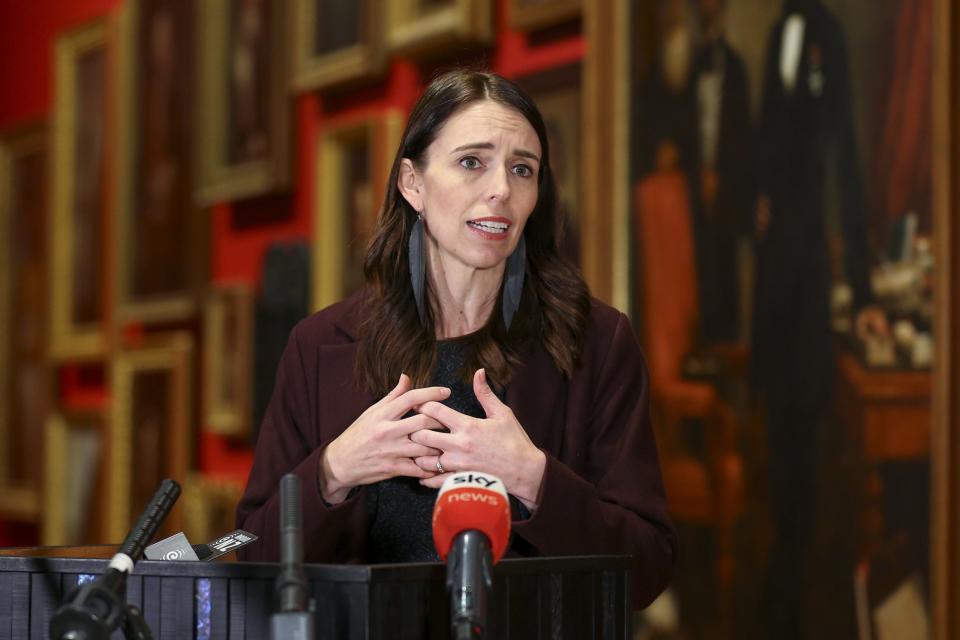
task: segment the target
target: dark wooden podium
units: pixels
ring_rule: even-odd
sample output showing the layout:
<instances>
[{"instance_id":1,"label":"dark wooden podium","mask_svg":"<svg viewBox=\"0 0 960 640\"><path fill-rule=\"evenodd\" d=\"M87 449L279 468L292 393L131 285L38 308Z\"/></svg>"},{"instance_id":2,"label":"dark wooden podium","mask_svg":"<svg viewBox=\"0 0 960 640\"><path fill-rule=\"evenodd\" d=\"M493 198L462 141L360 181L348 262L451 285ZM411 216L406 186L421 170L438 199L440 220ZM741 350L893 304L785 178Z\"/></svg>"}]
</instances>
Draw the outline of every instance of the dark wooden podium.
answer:
<instances>
[{"instance_id":1,"label":"dark wooden podium","mask_svg":"<svg viewBox=\"0 0 960 640\"><path fill-rule=\"evenodd\" d=\"M551 638L628 640L631 636L632 607L629 560L623 557L598 556L504 560L495 567L488 637L492 639ZM279 565L256 563L218 563L140 561L128 581L127 602L140 606L156 640L185 640L191 638L268 640L270 615L275 611L274 582ZM407 564L403 565L307 565L305 569L315 607L316 638L331 639L449 638L449 608L443 564ZM105 569L107 560L87 557L12 556L0 554L0 639L47 639L49 620L64 595L81 580L93 579Z\"/></svg>"}]
</instances>

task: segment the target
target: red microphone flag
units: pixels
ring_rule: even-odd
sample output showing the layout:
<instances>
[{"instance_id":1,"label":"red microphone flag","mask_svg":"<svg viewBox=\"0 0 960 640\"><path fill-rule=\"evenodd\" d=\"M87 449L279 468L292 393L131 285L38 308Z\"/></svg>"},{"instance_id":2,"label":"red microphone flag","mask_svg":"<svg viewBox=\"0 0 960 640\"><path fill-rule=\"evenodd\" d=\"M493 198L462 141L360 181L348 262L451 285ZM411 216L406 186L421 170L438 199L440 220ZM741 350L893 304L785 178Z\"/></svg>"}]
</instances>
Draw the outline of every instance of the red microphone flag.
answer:
<instances>
[{"instance_id":1,"label":"red microphone flag","mask_svg":"<svg viewBox=\"0 0 960 640\"><path fill-rule=\"evenodd\" d=\"M468 530L476 530L486 535L490 542L493 562L497 562L506 550L510 532L510 509L508 497L503 482L489 474L465 471L453 474L445 480L439 492L433 513L432 523L434 543L440 557L445 561L456 535Z\"/></svg>"}]
</instances>

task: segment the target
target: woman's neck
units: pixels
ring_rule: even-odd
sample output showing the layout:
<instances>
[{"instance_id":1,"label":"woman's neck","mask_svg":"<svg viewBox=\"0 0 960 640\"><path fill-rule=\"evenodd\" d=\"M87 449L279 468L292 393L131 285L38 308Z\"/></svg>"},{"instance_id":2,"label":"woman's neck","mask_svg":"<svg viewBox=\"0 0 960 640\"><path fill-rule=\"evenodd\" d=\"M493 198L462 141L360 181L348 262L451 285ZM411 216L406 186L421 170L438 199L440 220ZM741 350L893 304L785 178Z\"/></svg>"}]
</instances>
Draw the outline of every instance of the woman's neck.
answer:
<instances>
[{"instance_id":1,"label":"woman's neck","mask_svg":"<svg viewBox=\"0 0 960 640\"><path fill-rule=\"evenodd\" d=\"M437 306L435 310L437 339L454 338L472 333L482 328L488 321L496 306L496 302L501 286L505 267L502 263L490 269L479 269L468 266L449 258L445 259L435 254L428 262L428 274Z\"/></svg>"}]
</instances>

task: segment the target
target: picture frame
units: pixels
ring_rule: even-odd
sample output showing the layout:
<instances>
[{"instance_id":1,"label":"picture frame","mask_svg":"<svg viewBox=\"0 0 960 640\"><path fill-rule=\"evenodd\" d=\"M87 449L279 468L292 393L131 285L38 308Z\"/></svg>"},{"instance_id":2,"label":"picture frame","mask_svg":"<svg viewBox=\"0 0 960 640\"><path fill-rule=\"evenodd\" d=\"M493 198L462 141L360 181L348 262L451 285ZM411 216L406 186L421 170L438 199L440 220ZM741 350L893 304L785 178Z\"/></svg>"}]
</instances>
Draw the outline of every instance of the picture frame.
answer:
<instances>
[{"instance_id":1,"label":"picture frame","mask_svg":"<svg viewBox=\"0 0 960 640\"><path fill-rule=\"evenodd\" d=\"M339 300L358 289L362 282L362 266L366 243L373 229L378 210L384 196L384 188L402 132L403 120L398 112L392 111L384 114L341 123L320 132L316 145L317 163L312 262L313 308L319 309Z\"/></svg>"},{"instance_id":2,"label":"picture frame","mask_svg":"<svg viewBox=\"0 0 960 640\"><path fill-rule=\"evenodd\" d=\"M174 0L129 0L121 9L120 98L118 137L118 184L115 253L116 324L170 322L191 318L197 313L199 292L206 281L206 240L203 213L194 203L195 177L195 111L197 87L195 39L197 24L196 4Z\"/></svg>"},{"instance_id":3,"label":"picture frame","mask_svg":"<svg viewBox=\"0 0 960 640\"><path fill-rule=\"evenodd\" d=\"M196 143L198 170L196 200L202 206L272 193L288 188L290 176L290 133L291 105L288 98L289 73L286 20L288 3L265 0L206 0L200 4L200 81L197 108L198 117Z\"/></svg>"},{"instance_id":4,"label":"picture frame","mask_svg":"<svg viewBox=\"0 0 960 640\"><path fill-rule=\"evenodd\" d=\"M206 475L196 472L191 472L184 478L181 501L183 505L183 531L192 544L202 544L210 542L234 530L236 508L242 496L244 487L242 483L232 478Z\"/></svg>"},{"instance_id":5,"label":"picture frame","mask_svg":"<svg viewBox=\"0 0 960 640\"><path fill-rule=\"evenodd\" d=\"M208 293L205 311L204 348L204 361L205 379L202 386L204 393L204 428L209 432L232 437L247 438L251 432L253 380L252 376L253 348L254 292L248 284L217 285Z\"/></svg>"},{"instance_id":6,"label":"picture frame","mask_svg":"<svg viewBox=\"0 0 960 640\"><path fill-rule=\"evenodd\" d=\"M419 57L430 57L438 55L454 44L491 44L493 37L493 8L490 0L398 0L394 2L384 3L386 31L386 38L390 52Z\"/></svg>"},{"instance_id":7,"label":"picture frame","mask_svg":"<svg viewBox=\"0 0 960 640\"><path fill-rule=\"evenodd\" d=\"M71 545L107 543L106 528L106 463L110 447L107 437L106 411L70 412L54 410L47 417L45 428L45 477L41 539L43 545Z\"/></svg>"},{"instance_id":8,"label":"picture frame","mask_svg":"<svg viewBox=\"0 0 960 640\"><path fill-rule=\"evenodd\" d=\"M533 31L549 27L575 18L580 15L582 4L581 0L509 0L507 7L509 24L516 29L527 31Z\"/></svg>"},{"instance_id":9,"label":"picture frame","mask_svg":"<svg viewBox=\"0 0 960 640\"><path fill-rule=\"evenodd\" d=\"M121 540L132 524L132 520L148 502L164 477L181 481L185 478L193 456L192 409L192 370L194 354L193 338L188 334L179 332L165 335L156 335L155 339L138 347L117 352L111 368L111 410L108 434L110 443L108 488L109 502L107 533L110 540ZM182 511L175 508L166 521L163 530L171 534L182 529Z\"/></svg>"},{"instance_id":10,"label":"picture frame","mask_svg":"<svg viewBox=\"0 0 960 640\"><path fill-rule=\"evenodd\" d=\"M55 51L55 105L53 127L50 276L50 356L56 360L100 358L105 353L109 326L109 225L113 215L114 141L109 125L113 117L115 66L115 23L102 18L68 32L58 38Z\"/></svg>"},{"instance_id":11,"label":"picture frame","mask_svg":"<svg viewBox=\"0 0 960 640\"><path fill-rule=\"evenodd\" d=\"M582 172L583 120L582 64L572 64L515 79L533 99L544 120L551 152L550 164L558 191L559 203L566 218L565 236L561 248L565 256L579 266L581 254L581 231L586 215L583 197Z\"/></svg>"},{"instance_id":12,"label":"picture frame","mask_svg":"<svg viewBox=\"0 0 960 640\"><path fill-rule=\"evenodd\" d=\"M47 293L49 278L49 132L46 123L35 123L0 136L0 262L6 267L0 271L0 518L24 522L39 521L42 484L43 423L50 397L49 361L47 356L49 301Z\"/></svg>"},{"instance_id":13,"label":"picture frame","mask_svg":"<svg viewBox=\"0 0 960 640\"><path fill-rule=\"evenodd\" d=\"M294 0L293 40L294 52L293 88L301 92L326 89L333 86L376 76L384 70L386 61L380 5L374 0Z\"/></svg>"}]
</instances>

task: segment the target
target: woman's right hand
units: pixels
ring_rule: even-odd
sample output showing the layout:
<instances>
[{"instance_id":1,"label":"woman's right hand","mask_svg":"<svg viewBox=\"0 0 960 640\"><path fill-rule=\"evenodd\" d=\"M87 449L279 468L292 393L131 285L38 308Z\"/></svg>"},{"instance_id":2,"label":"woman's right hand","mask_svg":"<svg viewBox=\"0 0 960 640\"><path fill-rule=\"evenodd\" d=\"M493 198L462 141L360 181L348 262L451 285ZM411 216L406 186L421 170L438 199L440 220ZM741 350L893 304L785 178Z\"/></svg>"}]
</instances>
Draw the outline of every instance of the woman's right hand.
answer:
<instances>
[{"instance_id":1,"label":"woman's right hand","mask_svg":"<svg viewBox=\"0 0 960 640\"><path fill-rule=\"evenodd\" d=\"M441 424L431 417L417 413L407 418L402 417L412 410L416 412L420 405L432 401L440 402L449 396L450 389L443 387L412 388L411 380L406 374L402 374L397 386L383 398L363 412L345 431L328 445L322 454L319 472L323 499L330 504L342 503L352 487L370 484L396 476L407 476L423 479L436 475L422 469L414 462L413 458L440 454L436 449L412 442L408 436L420 430L442 428Z\"/></svg>"}]
</instances>

